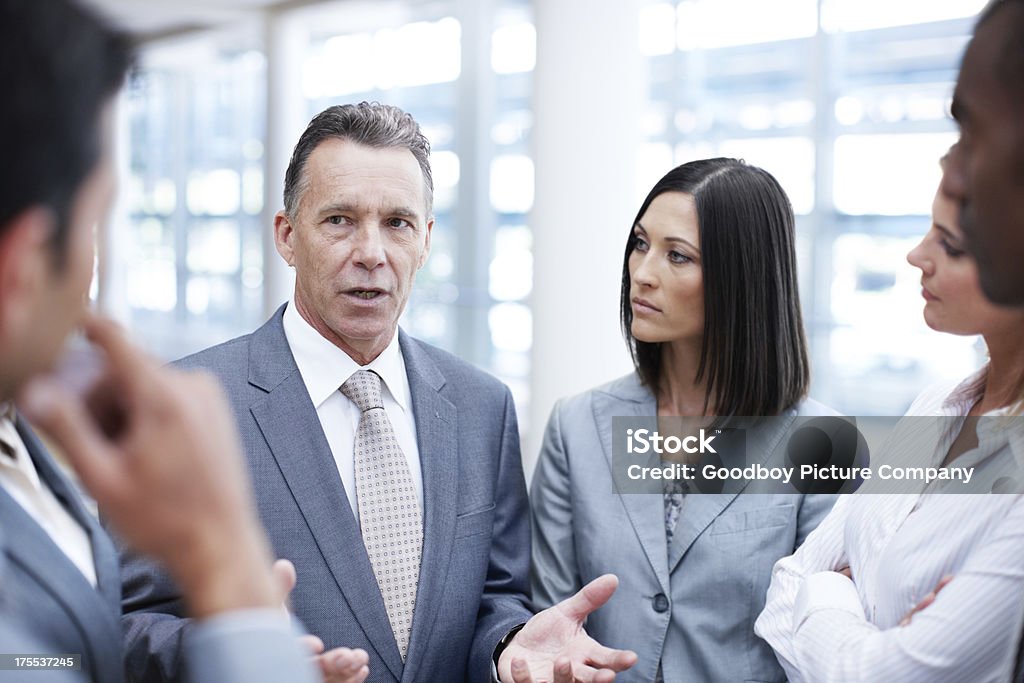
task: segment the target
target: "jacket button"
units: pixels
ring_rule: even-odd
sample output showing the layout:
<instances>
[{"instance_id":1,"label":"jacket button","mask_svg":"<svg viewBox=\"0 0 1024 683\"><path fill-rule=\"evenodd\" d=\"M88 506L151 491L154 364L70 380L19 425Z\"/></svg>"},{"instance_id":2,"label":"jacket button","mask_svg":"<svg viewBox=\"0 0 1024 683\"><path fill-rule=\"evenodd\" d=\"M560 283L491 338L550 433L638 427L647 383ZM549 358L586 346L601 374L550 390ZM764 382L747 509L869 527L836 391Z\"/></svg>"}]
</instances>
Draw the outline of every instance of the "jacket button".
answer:
<instances>
[{"instance_id":1,"label":"jacket button","mask_svg":"<svg viewBox=\"0 0 1024 683\"><path fill-rule=\"evenodd\" d=\"M653 609L659 613L665 613L669 608L669 600L663 593L659 593L653 597Z\"/></svg>"}]
</instances>

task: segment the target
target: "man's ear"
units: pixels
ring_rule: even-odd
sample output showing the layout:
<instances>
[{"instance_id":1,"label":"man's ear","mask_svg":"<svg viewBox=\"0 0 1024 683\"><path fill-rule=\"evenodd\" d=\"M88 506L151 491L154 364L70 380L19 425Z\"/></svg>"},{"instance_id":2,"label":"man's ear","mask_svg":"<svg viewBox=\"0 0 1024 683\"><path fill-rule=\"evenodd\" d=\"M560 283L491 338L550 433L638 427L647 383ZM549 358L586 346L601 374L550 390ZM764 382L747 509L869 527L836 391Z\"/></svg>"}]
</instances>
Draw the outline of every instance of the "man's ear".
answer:
<instances>
[{"instance_id":1,"label":"man's ear","mask_svg":"<svg viewBox=\"0 0 1024 683\"><path fill-rule=\"evenodd\" d=\"M294 252L292 246L292 240L294 233L294 229L289 218L284 210L276 212L274 219L274 229L275 245L278 252L289 266L294 266Z\"/></svg>"},{"instance_id":2,"label":"man's ear","mask_svg":"<svg viewBox=\"0 0 1024 683\"><path fill-rule=\"evenodd\" d=\"M26 324L38 302L40 293L46 288L53 286L52 278L56 268L52 240L56 225L56 218L51 209L35 205L23 211L0 227L0 326L4 334L20 325Z\"/></svg>"}]
</instances>

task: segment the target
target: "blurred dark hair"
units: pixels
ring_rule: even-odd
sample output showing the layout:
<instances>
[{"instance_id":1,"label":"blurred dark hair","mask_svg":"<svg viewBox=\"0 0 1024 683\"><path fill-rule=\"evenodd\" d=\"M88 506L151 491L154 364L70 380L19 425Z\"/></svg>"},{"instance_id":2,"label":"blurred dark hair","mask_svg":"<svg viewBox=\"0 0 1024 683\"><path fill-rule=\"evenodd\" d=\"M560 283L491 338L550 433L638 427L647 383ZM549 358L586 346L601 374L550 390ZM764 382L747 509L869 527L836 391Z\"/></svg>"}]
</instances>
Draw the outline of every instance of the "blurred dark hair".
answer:
<instances>
[{"instance_id":1,"label":"blurred dark hair","mask_svg":"<svg viewBox=\"0 0 1024 683\"><path fill-rule=\"evenodd\" d=\"M1014 91L1018 103L1024 103L1024 33L1024 0L991 0L981 12L975 28L975 34L982 25L990 20L997 14L1003 9L1014 5L1018 10L1012 18L1016 21L1005 32L1003 45L999 46L999 57L996 66L997 75L1003 84ZM1001 22L1009 21L1010 17L1003 16Z\"/></svg>"},{"instance_id":2,"label":"blurred dark hair","mask_svg":"<svg viewBox=\"0 0 1024 683\"><path fill-rule=\"evenodd\" d=\"M0 112L0 137L4 168L0 173L0 230L25 209L40 205L51 208L57 217L57 228L53 240L57 264L63 264L71 207L78 189L101 157L100 116L104 106L119 89L131 62L130 44L125 36L113 30L95 16L69 0L0 0L0 78L5 96Z\"/></svg>"},{"instance_id":3,"label":"blurred dark hair","mask_svg":"<svg viewBox=\"0 0 1024 683\"><path fill-rule=\"evenodd\" d=\"M640 378L657 396L662 385L661 344L638 341L631 333L632 316L629 260L637 241L634 230L655 198L664 192L680 192L693 196L698 217L704 294L704 332L696 381L706 380L705 411L711 408L718 416L767 416L780 414L807 395L810 370L799 297L796 267L794 217L789 199L772 174L736 159L718 158L690 162L674 169L657 182L642 204L628 236L623 263L620 304L622 329Z\"/></svg>"}]
</instances>

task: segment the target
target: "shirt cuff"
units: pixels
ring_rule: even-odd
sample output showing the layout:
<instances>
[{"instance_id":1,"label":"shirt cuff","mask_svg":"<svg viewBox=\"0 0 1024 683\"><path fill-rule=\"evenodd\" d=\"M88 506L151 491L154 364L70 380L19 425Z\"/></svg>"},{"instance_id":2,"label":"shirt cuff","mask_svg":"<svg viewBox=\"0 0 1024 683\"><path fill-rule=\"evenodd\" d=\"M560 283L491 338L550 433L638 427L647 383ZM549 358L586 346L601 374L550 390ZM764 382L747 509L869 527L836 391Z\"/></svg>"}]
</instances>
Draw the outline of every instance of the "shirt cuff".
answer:
<instances>
[{"instance_id":1,"label":"shirt cuff","mask_svg":"<svg viewBox=\"0 0 1024 683\"><path fill-rule=\"evenodd\" d=\"M862 619L866 618L855 583L844 575L833 571L824 571L812 574L805 578L795 600L793 620L793 632L798 631L808 618L816 612L824 610L841 610Z\"/></svg>"},{"instance_id":2,"label":"shirt cuff","mask_svg":"<svg viewBox=\"0 0 1024 683\"><path fill-rule=\"evenodd\" d=\"M517 633L522 630L525 625L525 622L512 628L499 642L495 648L492 658L492 667L491 669L492 683L500 683L497 669L497 665L504 650L512 641Z\"/></svg>"},{"instance_id":3,"label":"shirt cuff","mask_svg":"<svg viewBox=\"0 0 1024 683\"><path fill-rule=\"evenodd\" d=\"M289 617L282 610L267 608L252 608L233 610L219 613L195 622L195 630L199 632L209 632L216 636L222 634L226 634L250 631L276 631L280 633L289 633L298 634Z\"/></svg>"},{"instance_id":4,"label":"shirt cuff","mask_svg":"<svg viewBox=\"0 0 1024 683\"><path fill-rule=\"evenodd\" d=\"M206 680L226 682L245 681L249 682L289 680L298 683L310 683L318 679L311 657L305 652L298 639L302 634L279 609L245 609L222 613L196 622L188 638L188 648L186 659L193 680Z\"/></svg>"}]
</instances>

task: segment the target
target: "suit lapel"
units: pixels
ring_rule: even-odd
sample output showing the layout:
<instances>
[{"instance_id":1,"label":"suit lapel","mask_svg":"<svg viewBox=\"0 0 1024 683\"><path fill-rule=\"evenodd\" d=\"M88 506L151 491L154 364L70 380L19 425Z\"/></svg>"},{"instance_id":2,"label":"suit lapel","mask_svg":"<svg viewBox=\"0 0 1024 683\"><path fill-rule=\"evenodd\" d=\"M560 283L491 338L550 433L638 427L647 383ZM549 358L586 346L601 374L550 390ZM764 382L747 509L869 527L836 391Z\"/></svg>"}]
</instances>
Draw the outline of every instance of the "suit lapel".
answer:
<instances>
[{"instance_id":1,"label":"suit lapel","mask_svg":"<svg viewBox=\"0 0 1024 683\"><path fill-rule=\"evenodd\" d=\"M688 549L705 530L733 501L746 487L750 482L743 482L734 491L718 494L696 494L687 497L674 533L668 559L669 573L674 572ZM748 430L745 441L746 455L742 465L762 463L773 453L795 418L795 410L784 415L770 420Z\"/></svg>"},{"instance_id":2,"label":"suit lapel","mask_svg":"<svg viewBox=\"0 0 1024 683\"><path fill-rule=\"evenodd\" d=\"M86 508L81 496L70 484L64 475L60 472L45 448L25 422L19 418L17 425L19 433L36 467L38 474L69 513L89 535L97 584L96 588L109 606L115 619L120 619L121 589L120 573L116 550L111 539L91 512Z\"/></svg>"},{"instance_id":3,"label":"suit lapel","mask_svg":"<svg viewBox=\"0 0 1024 683\"><path fill-rule=\"evenodd\" d=\"M670 575L674 571L689 548L704 531L731 503L738 494L738 492L719 494L695 494L687 496L675 529L671 546L669 550L668 565Z\"/></svg>"},{"instance_id":4,"label":"suit lapel","mask_svg":"<svg viewBox=\"0 0 1024 683\"><path fill-rule=\"evenodd\" d=\"M424 522L424 542L410 644L403 681L415 681L419 667L428 654L432 627L438 612L452 551L458 500L458 440L457 408L439 393L446 380L433 361L423 352L418 343L400 331L399 338L408 377L417 433L417 440L423 476ZM444 645L435 643L434 648Z\"/></svg>"},{"instance_id":5,"label":"suit lapel","mask_svg":"<svg viewBox=\"0 0 1024 683\"><path fill-rule=\"evenodd\" d=\"M120 584L116 562L112 568L114 552L109 538L84 506L30 429L19 419L17 427L42 481L90 536L98 582L95 589L42 528L6 491L0 488L0 518L5 519L6 551L11 560L16 563L61 604L91 650L91 658L100 673L121 672Z\"/></svg>"},{"instance_id":6,"label":"suit lapel","mask_svg":"<svg viewBox=\"0 0 1024 683\"><path fill-rule=\"evenodd\" d=\"M652 570L657 577L663 591L669 592L668 556L666 544L663 496L648 494L618 494L618 498L626 510L634 531L640 542ZM621 416L652 418L656 417L656 405L653 395L639 384L634 374L632 383L626 386L617 386L621 391L608 392L600 391L595 393L593 400L593 414L609 470L613 473L613 433L612 418ZM653 462L644 464L657 465L657 455Z\"/></svg>"},{"instance_id":7,"label":"suit lapel","mask_svg":"<svg viewBox=\"0 0 1024 683\"><path fill-rule=\"evenodd\" d=\"M250 383L269 393L255 401L249 408L338 586L361 627L374 648L396 679L401 679L403 666L377 582L329 446L284 335L280 312L254 334L250 352Z\"/></svg>"}]
</instances>

